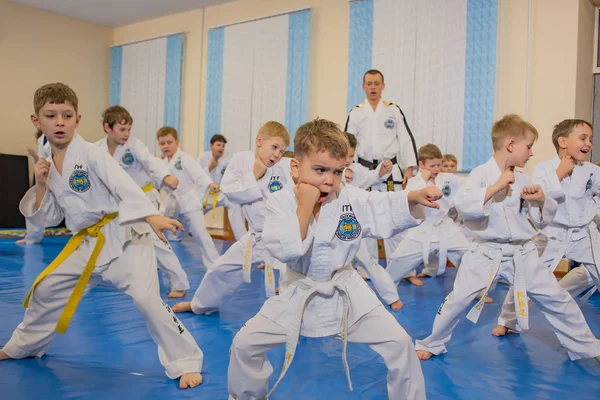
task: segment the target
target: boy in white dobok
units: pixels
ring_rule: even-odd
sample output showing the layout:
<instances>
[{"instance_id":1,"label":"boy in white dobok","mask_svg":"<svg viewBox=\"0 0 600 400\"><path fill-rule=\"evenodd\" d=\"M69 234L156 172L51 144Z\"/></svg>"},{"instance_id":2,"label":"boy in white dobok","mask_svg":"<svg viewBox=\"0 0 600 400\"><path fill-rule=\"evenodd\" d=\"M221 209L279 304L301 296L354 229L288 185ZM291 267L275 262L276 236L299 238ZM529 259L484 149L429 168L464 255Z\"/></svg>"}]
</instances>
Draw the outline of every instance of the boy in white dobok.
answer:
<instances>
[{"instance_id":1,"label":"boy in white dobok","mask_svg":"<svg viewBox=\"0 0 600 400\"><path fill-rule=\"evenodd\" d=\"M373 258L369 252L365 242L361 242L361 245L355 257L355 264L359 273L362 277L371 279L373 286L385 303L389 305L393 310L398 310L402 308L404 304L400 300L397 287L388 273L379 263L378 260ZM377 182L382 182L392 173L392 164L389 160L385 160L374 170L370 170L358 163L353 163L357 144L357 140L354 135L344 132L344 134L349 143L348 154L344 174L343 181L348 184L365 190Z\"/></svg>"},{"instance_id":2,"label":"boy in white dobok","mask_svg":"<svg viewBox=\"0 0 600 400\"><path fill-rule=\"evenodd\" d=\"M198 158L198 162L208 174L213 182L216 186L217 192L210 190L203 201L204 211L207 212L217 207L222 206L226 208L228 212L228 218L236 240L240 240L247 232L244 219L240 205L231 203L219 188L229 162L228 158L224 157L224 153L227 140L222 134L217 134L211 137L210 144L210 151L202 153Z\"/></svg>"},{"instance_id":3,"label":"boy in white dobok","mask_svg":"<svg viewBox=\"0 0 600 400\"><path fill-rule=\"evenodd\" d=\"M264 209L266 200L271 194L280 190L291 181L290 159L281 157L290 143L289 133L283 125L274 121L269 121L260 128L256 138L256 150L237 153L232 157L221 183L221 189L231 202L240 205L250 228L249 232L229 248L217 261L214 267L208 269L191 302L182 302L175 305L172 309L177 312L193 312L200 315L206 315L218 311L225 298L233 294L242 283L251 281L251 268L253 263L265 262L265 288L267 296L275 295L275 276L273 268L279 269L279 265L268 253L265 249L262 235L264 219Z\"/></svg>"},{"instance_id":4,"label":"boy in white dobok","mask_svg":"<svg viewBox=\"0 0 600 400\"><path fill-rule=\"evenodd\" d=\"M425 266L421 276L433 277L444 274L448 259L457 267L464 253L470 247L470 243L464 235L461 227L454 222L448 215L449 211L454 208L454 199L457 192L464 180L451 173L439 173L442 162L442 154L438 147L432 144L428 144L421 147L418 152L419 172L407 182L406 190L419 190L428 186L434 186L441 190L444 196L439 200L440 209L427 209L425 222L417 227L408 230L402 234L402 239L391 256L387 270L396 284L409 272L416 269L422 262ZM430 258L435 258L437 262L430 262Z\"/></svg>"},{"instance_id":5,"label":"boy in white dobok","mask_svg":"<svg viewBox=\"0 0 600 400\"><path fill-rule=\"evenodd\" d=\"M165 216L177 218L183 225L186 232L191 232L195 240L199 245L204 265L208 268L212 267L219 256L212 238L206 229L202 204L205 194L210 190L217 190L217 186L213 183L208 175L190 155L180 149L177 132L174 128L166 126L157 130L157 136L159 147L164 156L163 162L169 169L171 174L180 181L175 191L167 190L168 195L161 205L161 211Z\"/></svg>"},{"instance_id":6,"label":"boy in white dobok","mask_svg":"<svg viewBox=\"0 0 600 400\"><path fill-rule=\"evenodd\" d=\"M446 352L446 344L464 312L482 289L487 293L495 279L500 276L513 285L516 302L517 320L522 329L528 329L528 295L540 308L572 360L600 356L600 343L591 332L578 306L568 293L561 288L551 271L540 262L537 246L532 239L537 233L526 217L530 216L533 222L541 226L547 225L554 217L557 207L556 201L546 195L539 185L530 185L525 174L513 171L515 167L522 168L533 154L531 149L538 135L535 127L516 115L507 115L493 125L491 137L495 154L489 161L473 170L455 197L455 206L468 227L477 239L464 255L455 280L453 290L446 298L438 310L430 337L415 342L419 358L424 359ZM485 303L482 298L466 317L476 323Z\"/></svg>"},{"instance_id":7,"label":"boy in white dobok","mask_svg":"<svg viewBox=\"0 0 600 400\"><path fill-rule=\"evenodd\" d=\"M367 344L382 357L388 369L387 382L389 399L426 399L423 375L409 336L382 304L364 281L350 265L364 237L371 236L388 237L419 223L414 214L423 215L421 204L431 207L438 206L433 202L441 197L441 193L433 187L414 192L401 191L392 193L370 192L341 183L348 150L348 142L335 123L325 120L315 120L302 125L296 133L294 144L295 157L292 161L292 170L298 185L286 187L268 199L264 231L265 247L288 267L280 295L267 300L257 315L243 326L233 340L228 373L228 387L230 398L241 400L269 398L291 364L300 335L311 337L341 336L342 342L342 355L350 387L351 383L345 358L347 341ZM273 369L265 354L269 350L286 343L285 362L280 376L274 387L269 392L268 381Z\"/></svg>"},{"instance_id":8,"label":"boy in white dobok","mask_svg":"<svg viewBox=\"0 0 600 400\"><path fill-rule=\"evenodd\" d=\"M44 236L45 226L37 226L31 223L26 218L26 235L24 238L14 242L19 245L24 244L31 245L40 243ZM50 144L43 133L38 130L36 134L37 138L37 152L28 146L28 152L32 157L35 165L40 157L43 158L49 158L51 155L51 151Z\"/></svg>"},{"instance_id":9,"label":"boy in white dobok","mask_svg":"<svg viewBox=\"0 0 600 400\"><path fill-rule=\"evenodd\" d=\"M122 107L117 105L110 107L103 112L103 127L107 137L95 143L99 147L109 153L138 185L158 210L160 195L152 184L153 179L174 190L178 187L178 179L172 175L162 161L150 153L147 147L136 137L131 136L132 118L128 111ZM168 242L164 242L156 236L151 236L155 249L159 268L164 272L170 285L169 298L181 298L190 287L187 276L174 252Z\"/></svg>"},{"instance_id":10,"label":"boy in white dobok","mask_svg":"<svg viewBox=\"0 0 600 400\"><path fill-rule=\"evenodd\" d=\"M202 383L201 371L203 356L194 339L159 296L158 276L156 270L156 256L149 235L158 235L163 239L162 230L182 228L177 221L163 217L135 183L111 157L96 146L84 140L75 132L81 117L77 112L78 102L76 94L66 85L58 83L39 87L34 96L34 113L31 117L33 124L44 133L51 145L52 154L50 159L40 158L35 167L36 185L27 192L20 204L21 212L34 224L44 223L57 224L64 216L68 228L75 234L54 261L38 276L25 300L26 310L23 321L14 331L11 338L0 352L0 360L44 356L56 332L65 333L70 321L90 279L105 281L131 297L135 305L143 316L150 334L157 345L160 362L165 367L167 376L173 379L180 378L180 388L193 387Z\"/></svg>"},{"instance_id":11,"label":"boy in white dobok","mask_svg":"<svg viewBox=\"0 0 600 400\"><path fill-rule=\"evenodd\" d=\"M600 168L587 160L592 147L592 125L585 120L568 119L561 122L554 127L552 138L557 154L553 159L539 164L533 170L533 181L539 184L547 195L557 201L558 209L554 218L540 233L546 239L541 257L542 263L553 272L563 257L582 263L582 267L575 268L559 281L561 286L575 296L593 285L600 286L598 267L600 260L600 236L595 219L598 207L594 199L600 192ZM514 303L512 289L507 294L497 326L492 332L495 336L501 336L507 333L508 329L515 331L520 330L514 312Z\"/></svg>"}]
</instances>

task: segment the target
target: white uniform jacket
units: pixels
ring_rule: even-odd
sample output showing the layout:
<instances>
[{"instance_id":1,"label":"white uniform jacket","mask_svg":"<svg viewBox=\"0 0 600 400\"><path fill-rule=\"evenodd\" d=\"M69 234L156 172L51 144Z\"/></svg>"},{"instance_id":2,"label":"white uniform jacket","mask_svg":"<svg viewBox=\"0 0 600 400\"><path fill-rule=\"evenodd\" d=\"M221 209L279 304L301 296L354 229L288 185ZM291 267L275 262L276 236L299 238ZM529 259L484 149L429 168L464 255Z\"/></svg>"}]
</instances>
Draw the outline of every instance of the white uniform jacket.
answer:
<instances>
[{"instance_id":1,"label":"white uniform jacket","mask_svg":"<svg viewBox=\"0 0 600 400\"><path fill-rule=\"evenodd\" d=\"M515 180L508 191L502 190L484 204L486 190L500 178L501 171L493 157L485 163L475 168L469 175L465 183L458 191L454 199L455 207L463 219L466 226L474 235L479 242L493 242L502 243L519 242L531 240L538 233L526 217L528 215L534 223L540 227L544 227L554 218L557 208L557 202L547 195L542 210L536 206L530 206L528 202L521 199L522 188L531 184L525 174L515 171Z\"/></svg>"},{"instance_id":2,"label":"white uniform jacket","mask_svg":"<svg viewBox=\"0 0 600 400\"><path fill-rule=\"evenodd\" d=\"M280 190L290 183L293 187L289 158L282 158L278 163L267 169L264 176L256 181L253 171L255 160L255 155L253 151L243 151L235 154L231 159L223 177L220 188L230 202L241 205L243 214L253 232L261 233L263 229L265 200L272 194Z\"/></svg>"},{"instance_id":3,"label":"white uniform jacket","mask_svg":"<svg viewBox=\"0 0 600 400\"><path fill-rule=\"evenodd\" d=\"M118 217L100 229L106 238L106 242L97 260L97 266L106 264L122 254L125 243L131 239L132 229L139 234L154 233L143 218L152 215L158 215L158 211L138 186L110 155L76 134L67 148L61 176L50 159L51 165L47 183L47 190L39 209L34 211L36 194L35 185L26 193L20 204L20 209L24 216L34 225L41 226L45 223L51 226L56 225L65 217L67 228L74 233L96 224L107 214L118 212ZM96 238L87 236L77 249L88 259L96 242Z\"/></svg>"},{"instance_id":4,"label":"white uniform jacket","mask_svg":"<svg viewBox=\"0 0 600 400\"><path fill-rule=\"evenodd\" d=\"M318 220L311 220L305 241L301 239L299 222L296 214L297 204L292 185L268 198L263 238L267 250L283 263L287 264L287 271L280 296L272 297L265 302L259 313L284 327L292 326L302 308L302 299L307 289L301 284L307 280L317 286L318 293L308 299L304 309L301 330L302 336L321 337L338 334L341 330L344 304L348 304L349 312L347 326L351 326L364 315L382 303L360 276L349 266L358 250L363 237L390 237L408 228L418 225L421 221L414 218L409 211L407 192L382 193L365 191L348 185L342 185L338 198L330 199L322 205ZM340 290L332 290L332 283L340 288L345 295L343 300Z\"/></svg>"},{"instance_id":5,"label":"white uniform jacket","mask_svg":"<svg viewBox=\"0 0 600 400\"><path fill-rule=\"evenodd\" d=\"M202 210L204 197L208 191L211 180L207 173L204 170L190 155L179 149L173 156L170 161L166 158L161 161L169 168L171 175L175 176L179 181L178 188L174 191L167 188L164 190L169 194L161 206L161 212L168 217L174 217L180 214L190 213L195 211Z\"/></svg>"}]
</instances>

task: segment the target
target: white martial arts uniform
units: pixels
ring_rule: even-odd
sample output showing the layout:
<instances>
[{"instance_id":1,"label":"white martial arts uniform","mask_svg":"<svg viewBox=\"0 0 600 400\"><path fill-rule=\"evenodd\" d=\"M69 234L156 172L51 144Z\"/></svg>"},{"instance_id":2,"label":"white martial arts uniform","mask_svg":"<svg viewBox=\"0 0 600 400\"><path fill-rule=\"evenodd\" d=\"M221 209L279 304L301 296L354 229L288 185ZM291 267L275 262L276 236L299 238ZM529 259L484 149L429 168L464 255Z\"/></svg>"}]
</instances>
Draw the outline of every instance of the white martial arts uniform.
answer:
<instances>
[{"instance_id":1,"label":"white martial arts uniform","mask_svg":"<svg viewBox=\"0 0 600 400\"><path fill-rule=\"evenodd\" d=\"M36 226L44 223L55 224L66 218L66 225L73 232L80 232L92 227L74 252L34 288L22 323L18 326L3 350L10 358L40 357L45 354L55 333L60 316L101 236L106 240L97 258L91 279L108 282L132 298L135 305L144 317L150 334L158 346L159 359L169 377L175 379L185 373L201 371L203 356L194 339L160 297L155 253L149 235L156 235L143 218L159 213L135 183L110 156L94 145L76 135L70 143L65 156L61 176L52 163L48 177L47 190L39 209L35 211L36 188L31 188L20 203L21 212ZM106 223L107 216L117 212L118 216ZM98 229L97 224L102 221L106 224Z\"/></svg>"},{"instance_id":2,"label":"white martial arts uniform","mask_svg":"<svg viewBox=\"0 0 600 400\"><path fill-rule=\"evenodd\" d=\"M395 282L399 282L408 272L417 268L421 263L425 264L424 273L430 276L436 276L444 273L448 258L455 266L459 266L461 258L470 246L470 242L465 236L462 228L448 216L449 211L454 208L454 198L465 179L450 173L439 173L435 179L435 183L429 181L425 183L420 172L407 182L406 190L420 190L428 186L434 186L441 190L444 196L438 202L440 209L429 208L425 210L426 218L424 223L401 234L401 241L390 258L390 263L387 267L387 271ZM433 264L429 261L435 257L438 262Z\"/></svg>"},{"instance_id":3,"label":"white martial arts uniform","mask_svg":"<svg viewBox=\"0 0 600 400\"><path fill-rule=\"evenodd\" d=\"M401 168L417 167L417 149L414 138L402 111L398 105L381 100L374 111L367 99L364 102L354 107L348 114L345 131L356 136L358 143L356 152L359 162L371 165L370 169L374 169L381 161L388 159L394 162L391 175L385 183L373 185L371 190L388 191L393 190L398 191L402 189L403 174ZM390 257L399 243L399 238L393 237L384 241L387 261L389 265ZM378 254L376 240L369 240L367 246L372 257L378 260Z\"/></svg>"},{"instance_id":4,"label":"white martial arts uniform","mask_svg":"<svg viewBox=\"0 0 600 400\"><path fill-rule=\"evenodd\" d=\"M208 268L213 266L219 255L211 236L207 231L204 220L203 203L204 197L208 191L209 185L212 181L208 175L196 161L188 154L178 149L171 159L164 158L162 162L167 165L170 171L180 182L175 192L168 188L163 188L168 194L160 208L163 215L177 219L183 224L186 232L191 232L195 240L200 246L204 265Z\"/></svg>"},{"instance_id":5,"label":"white martial arts uniform","mask_svg":"<svg viewBox=\"0 0 600 400\"><path fill-rule=\"evenodd\" d=\"M541 263L536 245L531 239L537 233L526 217L527 213L536 224L544 226L553 219L557 208L557 202L547 195L542 209L521 199L522 189L530 183L524 173L515 172L515 182L510 187L499 192L484 204L486 190L500 178L501 172L493 156L489 161L473 170L455 197L455 205L468 228L472 230L477 239L464 255L455 280L453 290L446 298L438 310L430 337L416 342L416 349L428 351L436 355L446 352L445 343L449 341L453 330L465 310L484 288L484 294L476 306L472 308L467 317L470 321L476 322L485 303L485 297L493 281L501 276L515 286L515 296L519 299L516 303L518 310L518 323L522 329L528 329L528 316L527 295L532 299L544 314L562 344L566 348L571 359L595 357L600 355L600 343L591 332L580 309L570 295L560 286L550 270Z\"/></svg>"},{"instance_id":6,"label":"white martial arts uniform","mask_svg":"<svg viewBox=\"0 0 600 400\"><path fill-rule=\"evenodd\" d=\"M557 201L558 207L555 218L541 232L545 240L541 257L543 264L553 272L563 257L582 263L582 267L576 268L568 273L559 283L574 297L595 284L600 287L600 276L597 267L600 260L600 236L595 219L598 209L594 196L600 192L600 167L588 162L575 166L571 175L566 177L559 181L556 171L560 163L560 158L556 156L551 160L540 163L534 168L532 180L543 188L546 194ZM514 301L508 298L510 290L505 300L498 323L511 329L518 330L514 313Z\"/></svg>"},{"instance_id":7,"label":"white martial arts uniform","mask_svg":"<svg viewBox=\"0 0 600 400\"><path fill-rule=\"evenodd\" d=\"M387 237L420 223L410 214L406 192L387 193L369 192L342 184L338 198L333 194L321 207L317 220L311 220L305 240L301 238L299 221L296 213L298 204L291 186L268 199L265 223L264 238L266 248L283 263L287 264L287 271L280 295L267 300L257 315L243 326L233 340L228 373L228 387L230 395L240 400L264 399L268 392L268 381L273 370L265 352L279 345L286 344L285 362L278 383L293 360L299 336L320 337L339 335L342 340L344 366L351 386L350 376L345 357L346 341L364 343L381 355L388 369L387 382L389 399L425 399L424 377L410 337L381 303L366 283L350 265L358 250L363 236Z\"/></svg>"},{"instance_id":8,"label":"white martial arts uniform","mask_svg":"<svg viewBox=\"0 0 600 400\"><path fill-rule=\"evenodd\" d=\"M44 236L44 232L46 225L42 226L38 226L31 223L26 218L26 234L25 238L26 244L36 244L40 243ZM50 144L47 140L43 134L37 139L37 150L39 158L47 158L51 157L51 151ZM61 221L57 222L60 223Z\"/></svg>"},{"instance_id":9,"label":"white martial arts uniform","mask_svg":"<svg viewBox=\"0 0 600 400\"><path fill-rule=\"evenodd\" d=\"M191 302L191 308L195 314L207 314L217 311L225 298L233 294L243 282L250 282L251 267L253 263L265 262L265 288L269 297L275 294L274 275L273 268L280 270L280 266L272 256L265 250L262 237L265 201L271 194L280 190L287 184L294 184L291 175L290 158L282 158L278 163L267 169L264 176L257 181L253 173L253 168L255 161L254 151L237 152L232 158L221 183L221 189L230 201L241 206L243 214L249 224L249 232L229 248L217 261L216 265L207 271Z\"/></svg>"},{"instance_id":10,"label":"white martial arts uniform","mask_svg":"<svg viewBox=\"0 0 600 400\"><path fill-rule=\"evenodd\" d=\"M245 222L240 205L229 201L222 191L218 191L215 207L224 206L228 212L228 218L236 240L240 240L247 232ZM198 158L198 162L211 178L213 183L220 185L230 159L221 156L217 162L217 166L211 171L209 171L209 164L213 157L210 151L201 154ZM213 208L213 199L214 193L209 192L204 200L205 207L204 211L207 212Z\"/></svg>"},{"instance_id":11,"label":"white martial arts uniform","mask_svg":"<svg viewBox=\"0 0 600 400\"><path fill-rule=\"evenodd\" d=\"M379 263L378 259L372 257L368 249L365 241L361 241L360 247L355 257L355 264L362 276L364 271L373 284L373 286L385 303L389 305L400 300L397 287L388 273ZM346 179L346 173L344 170L344 181L348 184L364 190L371 186L375 183L384 181L392 172L388 173L381 177L379 175L381 164L374 170L370 170L358 163L353 163L347 168L353 172L353 177L351 181Z\"/></svg>"},{"instance_id":12,"label":"white martial arts uniform","mask_svg":"<svg viewBox=\"0 0 600 400\"><path fill-rule=\"evenodd\" d=\"M157 190L153 187L152 183L153 179L158 182L162 182L166 176L171 175L166 165L159 159L151 154L145 145L137 138L130 136L126 143L118 146L112 156L144 192L148 198L155 206L158 210L160 196ZM151 235L152 242L155 248L159 268L164 272L170 284L170 290L187 291L190 287L188 278L177 257L169 244L162 241L155 235ZM96 145L105 151L110 154L106 138L96 142Z\"/></svg>"}]
</instances>

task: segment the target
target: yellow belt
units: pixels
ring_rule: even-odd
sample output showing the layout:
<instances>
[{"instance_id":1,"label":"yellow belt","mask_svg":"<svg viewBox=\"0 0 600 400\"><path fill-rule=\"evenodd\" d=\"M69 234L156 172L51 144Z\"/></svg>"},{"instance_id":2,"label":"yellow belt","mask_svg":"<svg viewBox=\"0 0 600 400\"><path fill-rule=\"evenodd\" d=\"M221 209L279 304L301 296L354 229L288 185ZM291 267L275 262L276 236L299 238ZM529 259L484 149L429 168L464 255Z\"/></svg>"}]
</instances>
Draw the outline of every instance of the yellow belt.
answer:
<instances>
[{"instance_id":1,"label":"yellow belt","mask_svg":"<svg viewBox=\"0 0 600 400\"><path fill-rule=\"evenodd\" d=\"M149 192L154 189L152 183L150 183L148 184L143 187L142 186L142 191L146 193L147 192Z\"/></svg>"},{"instance_id":2,"label":"yellow belt","mask_svg":"<svg viewBox=\"0 0 600 400\"><path fill-rule=\"evenodd\" d=\"M206 209L207 207L210 195L212 195L213 196L212 201L212 210L214 210L215 209L218 202L218 192L215 192L211 190L210 189L204 201L203 205L203 209ZM213 219L215 218L215 214L213 212Z\"/></svg>"},{"instance_id":3,"label":"yellow belt","mask_svg":"<svg viewBox=\"0 0 600 400\"><path fill-rule=\"evenodd\" d=\"M27 308L29 305L29 301L35 287L46 277L50 274L72 254L76 250L83 239L87 236L98 237L91 255L77 283L74 288L56 325L56 331L64 334L84 293L85 289L95 267L96 262L105 242L105 237L100 229L118 216L117 212L105 215L98 223L80 231L69 240L67 244L60 253L42 273L37 277L25 299L22 307Z\"/></svg>"}]
</instances>

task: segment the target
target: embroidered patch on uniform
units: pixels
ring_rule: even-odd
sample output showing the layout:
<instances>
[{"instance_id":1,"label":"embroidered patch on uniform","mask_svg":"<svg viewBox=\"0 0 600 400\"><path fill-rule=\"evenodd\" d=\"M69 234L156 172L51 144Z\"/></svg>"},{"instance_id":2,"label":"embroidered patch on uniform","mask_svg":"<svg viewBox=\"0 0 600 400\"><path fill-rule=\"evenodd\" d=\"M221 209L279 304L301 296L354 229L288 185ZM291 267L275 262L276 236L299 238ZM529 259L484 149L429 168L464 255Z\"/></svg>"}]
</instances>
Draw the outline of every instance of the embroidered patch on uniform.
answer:
<instances>
[{"instance_id":1,"label":"embroidered patch on uniform","mask_svg":"<svg viewBox=\"0 0 600 400\"><path fill-rule=\"evenodd\" d=\"M81 193L88 191L90 188L90 183L87 171L83 170L74 170L69 179L69 184L71 189L76 192Z\"/></svg>"},{"instance_id":2,"label":"embroidered patch on uniform","mask_svg":"<svg viewBox=\"0 0 600 400\"><path fill-rule=\"evenodd\" d=\"M183 169L182 166L180 158L179 160L177 160L175 164L175 168L178 170L182 170Z\"/></svg>"},{"instance_id":3,"label":"embroidered patch on uniform","mask_svg":"<svg viewBox=\"0 0 600 400\"><path fill-rule=\"evenodd\" d=\"M343 214L341 215L336 235L340 240L345 241L350 241L356 239L360 235L361 231L361 226L357 220L354 214Z\"/></svg>"},{"instance_id":4,"label":"embroidered patch on uniform","mask_svg":"<svg viewBox=\"0 0 600 400\"><path fill-rule=\"evenodd\" d=\"M451 188L449 184L447 183L443 186L442 191L443 195L447 197L450 196L451 192Z\"/></svg>"},{"instance_id":5,"label":"embroidered patch on uniform","mask_svg":"<svg viewBox=\"0 0 600 400\"><path fill-rule=\"evenodd\" d=\"M134 158L131 152L127 152L123 155L122 160L122 162L127 165L131 165L134 161Z\"/></svg>"},{"instance_id":6,"label":"embroidered patch on uniform","mask_svg":"<svg viewBox=\"0 0 600 400\"><path fill-rule=\"evenodd\" d=\"M269 191L272 193L276 192L282 189L283 186L280 180L278 179L272 179L269 183Z\"/></svg>"},{"instance_id":7,"label":"embroidered patch on uniform","mask_svg":"<svg viewBox=\"0 0 600 400\"><path fill-rule=\"evenodd\" d=\"M592 181L593 173L591 173L589 178L586 184L586 191L590 189L592 186L593 181L592 183Z\"/></svg>"},{"instance_id":8,"label":"embroidered patch on uniform","mask_svg":"<svg viewBox=\"0 0 600 400\"><path fill-rule=\"evenodd\" d=\"M384 124L385 128L389 129L393 129L395 126L395 122L394 120L390 118L391 119L387 119Z\"/></svg>"}]
</instances>

